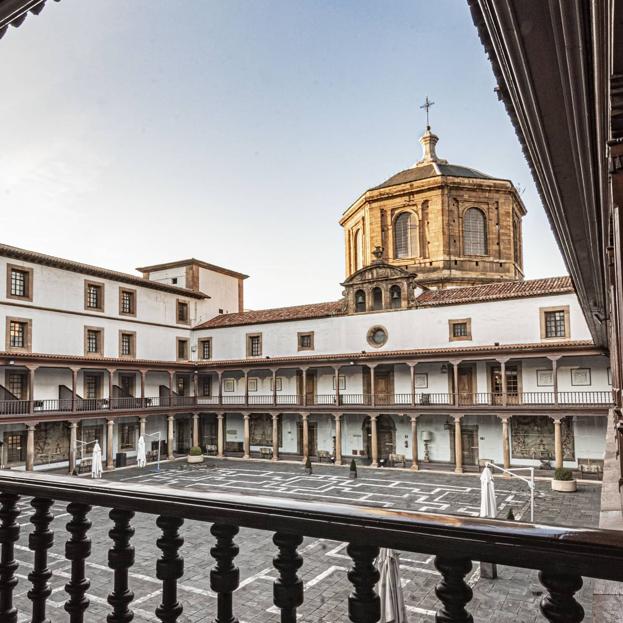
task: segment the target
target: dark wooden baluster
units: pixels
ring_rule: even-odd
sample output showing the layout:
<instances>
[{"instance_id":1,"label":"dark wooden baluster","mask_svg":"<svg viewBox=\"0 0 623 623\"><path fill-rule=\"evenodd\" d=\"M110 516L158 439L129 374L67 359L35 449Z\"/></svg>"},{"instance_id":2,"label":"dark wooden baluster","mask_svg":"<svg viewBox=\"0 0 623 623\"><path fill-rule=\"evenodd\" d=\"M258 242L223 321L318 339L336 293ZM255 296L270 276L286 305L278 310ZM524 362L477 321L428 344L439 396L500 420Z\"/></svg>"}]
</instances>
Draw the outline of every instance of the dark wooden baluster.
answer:
<instances>
[{"instance_id":1,"label":"dark wooden baluster","mask_svg":"<svg viewBox=\"0 0 623 623\"><path fill-rule=\"evenodd\" d=\"M296 623L296 609L302 605L304 597L303 592L303 584L296 571L303 565L303 559L297 552L297 548L303 541L303 536L283 533L276 533L273 538L273 542L279 549L279 553L273 560L273 564L280 574L279 578L275 580L273 588L274 604L281 609L281 623Z\"/></svg>"},{"instance_id":2,"label":"dark wooden baluster","mask_svg":"<svg viewBox=\"0 0 623 623\"><path fill-rule=\"evenodd\" d=\"M239 569L233 565L233 559L239 554L239 548L233 543L233 538L239 531L239 527L222 524L213 524L211 528L212 535L216 537L217 541L215 546L211 548L210 553L217 562L216 567L210 571L210 581L211 589L217 593L217 617L214 623L237 623L237 619L232 614L232 594L239 586Z\"/></svg>"},{"instance_id":3,"label":"dark wooden baluster","mask_svg":"<svg viewBox=\"0 0 623 623\"><path fill-rule=\"evenodd\" d=\"M134 512L116 509L112 509L109 514L110 519L114 522L114 527L109 531L109 535L113 542L113 548L108 551L108 566L114 570L114 584L113 591L108 597L108 602L113 608L113 612L107 616L107 623L128 623L134 619L133 613L128 607L134 597L134 593L128 589L128 570L134 564L135 556L135 550L130 544L130 540L135 532L129 523L134 516Z\"/></svg>"},{"instance_id":4,"label":"dark wooden baluster","mask_svg":"<svg viewBox=\"0 0 623 623\"><path fill-rule=\"evenodd\" d=\"M47 551L53 546L54 534L49 528L53 516L50 510L53 504L53 500L41 498L33 498L30 505L36 510L29 520L34 526L34 530L30 533L28 539L29 547L34 553L33 569L27 577L32 584L32 589L28 591L27 596L32 602L32 616L31 623L50 623L46 615L46 602L51 592L51 588L48 582L52 575L48 565Z\"/></svg>"},{"instance_id":5,"label":"dark wooden baluster","mask_svg":"<svg viewBox=\"0 0 623 623\"><path fill-rule=\"evenodd\" d=\"M156 521L157 525L162 531L162 536L157 541L157 546L163 553L162 557L157 561L157 578L163 582L162 602L156 610L156 616L164 623L175 623L184 609L177 599L177 581L184 573L184 560L177 554L184 541L177 531L182 525L184 520L180 518L163 516L159 516Z\"/></svg>"},{"instance_id":6,"label":"dark wooden baluster","mask_svg":"<svg viewBox=\"0 0 623 623\"><path fill-rule=\"evenodd\" d=\"M5 623L17 623L17 610L13 605L13 591L18 582L15 575L18 565L14 557L14 543L18 540L20 529L16 521L19 511L17 507L18 495L6 493L0 493L0 542L1 546L0 563L0 622Z\"/></svg>"},{"instance_id":7,"label":"dark wooden baluster","mask_svg":"<svg viewBox=\"0 0 623 623\"><path fill-rule=\"evenodd\" d=\"M553 623L580 623L584 618L584 611L581 605L575 600L574 595L582 586L582 578L576 575L558 574L543 571L539 573L539 579L548 592L542 599L540 603L540 610L547 620Z\"/></svg>"},{"instance_id":8,"label":"dark wooden baluster","mask_svg":"<svg viewBox=\"0 0 623 623\"><path fill-rule=\"evenodd\" d=\"M436 568L441 574L442 578L435 590L436 595L443 605L441 609L436 613L436 623L473 623L473 618L465 609L465 605L472 599L473 593L471 588L465 583L464 578L472 568L472 562L468 559L456 559L437 556L434 563Z\"/></svg>"},{"instance_id":9,"label":"dark wooden baluster","mask_svg":"<svg viewBox=\"0 0 623 623\"><path fill-rule=\"evenodd\" d=\"M84 596L90 586L90 582L86 577L85 571L86 567L86 560L91 552L91 540L86 535L92 523L87 519L87 514L91 510L91 506L85 504L72 502L66 507L72 518L66 527L71 536L65 547L65 557L71 561L71 578L64 588L71 598L63 606L70 616L70 623L83 623L84 613L89 605L89 600Z\"/></svg>"},{"instance_id":10,"label":"dark wooden baluster","mask_svg":"<svg viewBox=\"0 0 623 623\"><path fill-rule=\"evenodd\" d=\"M354 623L376 623L380 618L380 599L374 588L379 579L380 575L374 564L374 560L378 556L379 548L367 545L351 543L347 546L347 552L353 560L354 565L347 575L354 588L353 593L349 596L348 605L349 618Z\"/></svg>"}]
</instances>

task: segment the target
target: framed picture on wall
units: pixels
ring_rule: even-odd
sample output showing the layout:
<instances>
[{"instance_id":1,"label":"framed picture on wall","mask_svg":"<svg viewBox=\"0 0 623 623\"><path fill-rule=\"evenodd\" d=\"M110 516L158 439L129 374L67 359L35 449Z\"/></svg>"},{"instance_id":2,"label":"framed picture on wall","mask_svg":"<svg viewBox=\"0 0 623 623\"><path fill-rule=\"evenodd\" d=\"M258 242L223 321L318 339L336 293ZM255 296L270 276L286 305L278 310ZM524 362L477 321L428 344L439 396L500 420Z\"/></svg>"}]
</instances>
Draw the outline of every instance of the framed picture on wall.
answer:
<instances>
[{"instance_id":1,"label":"framed picture on wall","mask_svg":"<svg viewBox=\"0 0 623 623\"><path fill-rule=\"evenodd\" d=\"M428 388L428 373L416 373L414 378L415 388L420 389Z\"/></svg>"},{"instance_id":2,"label":"framed picture on wall","mask_svg":"<svg viewBox=\"0 0 623 623\"><path fill-rule=\"evenodd\" d=\"M223 388L224 392L234 392L235 390L235 379L229 378L228 379L224 379L223 384Z\"/></svg>"},{"instance_id":3,"label":"framed picture on wall","mask_svg":"<svg viewBox=\"0 0 623 623\"><path fill-rule=\"evenodd\" d=\"M341 390L345 390L346 388L346 383L345 376L340 375L339 378L339 389ZM333 388L335 391L335 376L333 376Z\"/></svg>"},{"instance_id":4,"label":"framed picture on wall","mask_svg":"<svg viewBox=\"0 0 623 623\"><path fill-rule=\"evenodd\" d=\"M540 369L536 371L537 377L537 386L542 387L548 387L554 385L553 378L553 371L546 369Z\"/></svg>"},{"instance_id":5,"label":"framed picture on wall","mask_svg":"<svg viewBox=\"0 0 623 623\"><path fill-rule=\"evenodd\" d=\"M571 370L571 384L574 386L587 386L591 385L591 373L590 368L577 368Z\"/></svg>"},{"instance_id":6,"label":"framed picture on wall","mask_svg":"<svg viewBox=\"0 0 623 623\"><path fill-rule=\"evenodd\" d=\"M258 388L258 379L256 378L248 378L248 391L251 392L257 392Z\"/></svg>"},{"instance_id":7,"label":"framed picture on wall","mask_svg":"<svg viewBox=\"0 0 623 623\"><path fill-rule=\"evenodd\" d=\"M282 381L283 381L282 377L276 377L275 382L276 380L276 391L278 392L282 391ZM271 391L273 391L273 380L271 377Z\"/></svg>"}]
</instances>

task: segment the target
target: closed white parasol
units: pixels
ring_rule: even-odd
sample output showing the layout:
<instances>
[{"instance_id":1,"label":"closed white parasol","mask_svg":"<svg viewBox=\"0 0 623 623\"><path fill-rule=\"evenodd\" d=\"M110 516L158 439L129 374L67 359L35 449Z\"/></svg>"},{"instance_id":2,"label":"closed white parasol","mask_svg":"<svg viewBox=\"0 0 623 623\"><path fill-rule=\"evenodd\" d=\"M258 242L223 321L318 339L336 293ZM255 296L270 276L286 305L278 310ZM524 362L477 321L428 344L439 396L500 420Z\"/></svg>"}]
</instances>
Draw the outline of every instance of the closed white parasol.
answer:
<instances>
[{"instance_id":1,"label":"closed white parasol","mask_svg":"<svg viewBox=\"0 0 623 623\"><path fill-rule=\"evenodd\" d=\"M380 573L380 577L378 588L381 604L381 614L380 623L406 623L407 621L399 569L400 562L398 553L391 549L385 548L381 548L377 561L377 565Z\"/></svg>"},{"instance_id":2,"label":"closed white parasol","mask_svg":"<svg viewBox=\"0 0 623 623\"><path fill-rule=\"evenodd\" d=\"M137 447L137 466L141 468L146 466L146 454L145 441L143 436L141 435L138 440Z\"/></svg>"},{"instance_id":3,"label":"closed white parasol","mask_svg":"<svg viewBox=\"0 0 623 623\"><path fill-rule=\"evenodd\" d=\"M92 478L101 478L103 470L102 465L102 451L98 441L95 441L92 454L92 461L91 474Z\"/></svg>"}]
</instances>

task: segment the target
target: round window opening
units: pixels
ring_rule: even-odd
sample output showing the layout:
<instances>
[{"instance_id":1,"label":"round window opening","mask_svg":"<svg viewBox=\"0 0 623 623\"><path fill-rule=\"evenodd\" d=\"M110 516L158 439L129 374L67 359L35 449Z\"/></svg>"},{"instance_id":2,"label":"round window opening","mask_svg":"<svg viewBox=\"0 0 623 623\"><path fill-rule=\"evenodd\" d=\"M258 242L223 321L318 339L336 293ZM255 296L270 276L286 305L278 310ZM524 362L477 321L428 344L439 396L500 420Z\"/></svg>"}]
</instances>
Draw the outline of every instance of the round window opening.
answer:
<instances>
[{"instance_id":1,"label":"round window opening","mask_svg":"<svg viewBox=\"0 0 623 623\"><path fill-rule=\"evenodd\" d=\"M376 348L380 348L387 342L388 338L387 330L381 326L374 326L368 331L367 338L368 343L372 346Z\"/></svg>"}]
</instances>

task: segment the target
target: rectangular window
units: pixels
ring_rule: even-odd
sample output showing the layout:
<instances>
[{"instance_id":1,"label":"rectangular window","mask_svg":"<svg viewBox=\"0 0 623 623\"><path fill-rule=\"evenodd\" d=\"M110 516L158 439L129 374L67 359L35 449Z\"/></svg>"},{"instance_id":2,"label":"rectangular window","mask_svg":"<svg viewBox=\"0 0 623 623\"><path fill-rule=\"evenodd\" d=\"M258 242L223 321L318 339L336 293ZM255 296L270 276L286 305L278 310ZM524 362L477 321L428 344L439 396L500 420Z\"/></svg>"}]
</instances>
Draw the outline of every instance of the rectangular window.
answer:
<instances>
[{"instance_id":1,"label":"rectangular window","mask_svg":"<svg viewBox=\"0 0 623 623\"><path fill-rule=\"evenodd\" d=\"M136 291L131 289L124 288L120 288L119 293L119 311L120 315L132 316L136 316Z\"/></svg>"},{"instance_id":2,"label":"rectangular window","mask_svg":"<svg viewBox=\"0 0 623 623\"><path fill-rule=\"evenodd\" d=\"M247 357L257 357L262 355L262 334L258 333L259 334L247 334Z\"/></svg>"},{"instance_id":3,"label":"rectangular window","mask_svg":"<svg viewBox=\"0 0 623 623\"><path fill-rule=\"evenodd\" d=\"M84 379L84 391L85 395L84 398L88 400L94 400L100 398L101 377L98 375L93 375L85 374Z\"/></svg>"},{"instance_id":4,"label":"rectangular window","mask_svg":"<svg viewBox=\"0 0 623 623\"><path fill-rule=\"evenodd\" d=\"M540 317L541 339L568 339L570 335L569 306L560 306L562 307L540 308Z\"/></svg>"},{"instance_id":5,"label":"rectangular window","mask_svg":"<svg viewBox=\"0 0 623 623\"><path fill-rule=\"evenodd\" d=\"M205 397L211 397L212 395L212 381L210 377L207 377L203 379L202 384L202 395Z\"/></svg>"},{"instance_id":6,"label":"rectangular window","mask_svg":"<svg viewBox=\"0 0 623 623\"><path fill-rule=\"evenodd\" d=\"M188 302L177 299L177 306L176 317L177 323L184 324L189 324L190 320L189 313L189 306Z\"/></svg>"},{"instance_id":7,"label":"rectangular window","mask_svg":"<svg viewBox=\"0 0 623 623\"><path fill-rule=\"evenodd\" d=\"M449 340L451 341L472 340L471 329L471 319L454 319L449 321Z\"/></svg>"},{"instance_id":8,"label":"rectangular window","mask_svg":"<svg viewBox=\"0 0 623 623\"><path fill-rule=\"evenodd\" d=\"M30 319L23 318L7 317L6 322L6 350L25 351L30 352L31 348L31 331L32 323Z\"/></svg>"},{"instance_id":9,"label":"rectangular window","mask_svg":"<svg viewBox=\"0 0 623 623\"><path fill-rule=\"evenodd\" d=\"M19 372L7 372L6 377L6 388L16 399L21 400L27 399L27 379L26 374Z\"/></svg>"},{"instance_id":10,"label":"rectangular window","mask_svg":"<svg viewBox=\"0 0 623 623\"><path fill-rule=\"evenodd\" d=\"M14 298L32 301L32 280L33 272L31 268L7 264L7 298Z\"/></svg>"},{"instance_id":11,"label":"rectangular window","mask_svg":"<svg viewBox=\"0 0 623 623\"><path fill-rule=\"evenodd\" d=\"M132 423L119 423L118 429L119 441L121 450L134 450L136 443L136 425Z\"/></svg>"},{"instance_id":12,"label":"rectangular window","mask_svg":"<svg viewBox=\"0 0 623 623\"><path fill-rule=\"evenodd\" d=\"M188 340L181 338L177 338L177 360L188 360Z\"/></svg>"},{"instance_id":13,"label":"rectangular window","mask_svg":"<svg viewBox=\"0 0 623 623\"><path fill-rule=\"evenodd\" d=\"M176 375L176 393L181 396L187 395L189 386L188 377L181 375Z\"/></svg>"},{"instance_id":14,"label":"rectangular window","mask_svg":"<svg viewBox=\"0 0 623 623\"><path fill-rule=\"evenodd\" d=\"M204 360L208 360L212 358L212 338L204 338L199 341L199 354L200 358Z\"/></svg>"},{"instance_id":15,"label":"rectangular window","mask_svg":"<svg viewBox=\"0 0 623 623\"><path fill-rule=\"evenodd\" d=\"M104 311L104 285L101 283L85 281L85 309L93 311Z\"/></svg>"},{"instance_id":16,"label":"rectangular window","mask_svg":"<svg viewBox=\"0 0 623 623\"><path fill-rule=\"evenodd\" d=\"M84 342L85 355L103 355L103 329L96 327L85 327Z\"/></svg>"},{"instance_id":17,"label":"rectangular window","mask_svg":"<svg viewBox=\"0 0 623 623\"><path fill-rule=\"evenodd\" d=\"M120 332L119 349L119 353L121 357L136 357L135 344L135 338L136 334L133 332Z\"/></svg>"},{"instance_id":18,"label":"rectangular window","mask_svg":"<svg viewBox=\"0 0 623 623\"><path fill-rule=\"evenodd\" d=\"M314 350L314 332L307 332L301 333L300 331L297 335L298 343L298 351L309 350Z\"/></svg>"}]
</instances>

